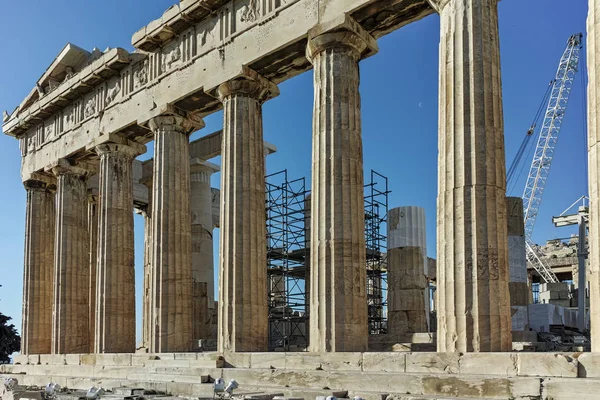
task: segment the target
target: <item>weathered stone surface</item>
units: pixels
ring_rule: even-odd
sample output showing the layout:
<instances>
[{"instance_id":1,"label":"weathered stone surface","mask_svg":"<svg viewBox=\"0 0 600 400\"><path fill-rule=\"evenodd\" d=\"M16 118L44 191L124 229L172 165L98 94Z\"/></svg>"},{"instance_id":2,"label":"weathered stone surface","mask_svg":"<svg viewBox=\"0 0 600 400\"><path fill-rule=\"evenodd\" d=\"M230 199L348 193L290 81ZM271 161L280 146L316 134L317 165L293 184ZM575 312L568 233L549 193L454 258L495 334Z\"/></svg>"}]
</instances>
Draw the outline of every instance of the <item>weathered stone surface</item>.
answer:
<instances>
[{"instance_id":1,"label":"weathered stone surface","mask_svg":"<svg viewBox=\"0 0 600 400\"><path fill-rule=\"evenodd\" d=\"M569 377L578 377L578 360L571 355L551 353L519 353L519 363L518 374L521 376L540 376Z\"/></svg>"},{"instance_id":2,"label":"weathered stone surface","mask_svg":"<svg viewBox=\"0 0 600 400\"><path fill-rule=\"evenodd\" d=\"M316 352L363 351L368 348L368 322L367 318L363 181L363 165L358 62L366 50L377 51L367 47L372 44L370 35L360 30L320 34L312 32L309 39L307 54L314 67L313 154L311 202L310 326L310 350Z\"/></svg>"},{"instance_id":3,"label":"weathered stone surface","mask_svg":"<svg viewBox=\"0 0 600 400\"><path fill-rule=\"evenodd\" d=\"M455 374L459 373L459 361L460 355L456 353L410 353L406 355L406 372L408 373Z\"/></svg>"},{"instance_id":4,"label":"weathered stone surface","mask_svg":"<svg viewBox=\"0 0 600 400\"><path fill-rule=\"evenodd\" d=\"M149 342L151 352L190 351L193 341L192 273L191 264L191 227L190 192L189 133L204 126L203 122L196 118L185 118L178 115L166 115L152 118L149 124L155 135L152 210L152 249L150 321L153 325Z\"/></svg>"},{"instance_id":5,"label":"weathered stone surface","mask_svg":"<svg viewBox=\"0 0 600 400\"><path fill-rule=\"evenodd\" d=\"M589 227L589 253L590 311L591 341L592 351L600 351L600 119L597 114L600 107L600 42L598 38L600 27L600 0L589 0L587 24L587 50L588 88L588 135L589 193L589 212L590 216Z\"/></svg>"},{"instance_id":6,"label":"weathered stone surface","mask_svg":"<svg viewBox=\"0 0 600 400\"><path fill-rule=\"evenodd\" d=\"M51 352L52 344L52 312L54 281L53 273L54 267L55 213L55 200L54 187L45 182L37 181L29 181L24 184L27 191L27 200L23 294L23 316L21 334L21 354L47 354Z\"/></svg>"},{"instance_id":7,"label":"weathered stone surface","mask_svg":"<svg viewBox=\"0 0 600 400\"><path fill-rule=\"evenodd\" d=\"M132 146L113 143L108 143L95 146L100 158L100 179L98 225L97 287L96 294L95 353L126 353L135 351L135 288L134 255L133 199L132 176L132 161L137 155L145 150L144 146Z\"/></svg>"},{"instance_id":8,"label":"weathered stone surface","mask_svg":"<svg viewBox=\"0 0 600 400\"><path fill-rule=\"evenodd\" d=\"M89 327L88 323L89 311L89 248L87 224L88 201L87 196L86 179L90 174L89 169L71 166L65 159L52 169L57 178L56 209L56 225L53 314L52 339L52 354L83 353L89 352Z\"/></svg>"},{"instance_id":9,"label":"weathered stone surface","mask_svg":"<svg viewBox=\"0 0 600 400\"><path fill-rule=\"evenodd\" d=\"M578 376L584 378L600 378L600 354L596 353L585 353L580 355L577 359L578 363Z\"/></svg>"},{"instance_id":10,"label":"weathered stone surface","mask_svg":"<svg viewBox=\"0 0 600 400\"><path fill-rule=\"evenodd\" d=\"M380 353L372 353L363 353L362 370L368 372L394 372L401 373L405 372L406 366L406 358L405 354L384 352Z\"/></svg>"},{"instance_id":11,"label":"weathered stone surface","mask_svg":"<svg viewBox=\"0 0 600 400\"><path fill-rule=\"evenodd\" d=\"M272 83L247 70L245 79L227 82L219 86L218 93L224 107L224 118L221 184L221 208L219 274L219 318L218 351L236 352L245 351L266 351L268 347L268 321L266 261L265 164L263 140L262 103L268 98L279 94L277 87Z\"/></svg>"},{"instance_id":12,"label":"weathered stone surface","mask_svg":"<svg viewBox=\"0 0 600 400\"><path fill-rule=\"evenodd\" d=\"M88 288L89 308L88 318L89 342L89 352L94 354L95 342L96 312L97 276L98 252L97 253L98 233L98 190L89 188L88 182L88 203L87 226L89 241L89 284Z\"/></svg>"},{"instance_id":13,"label":"weathered stone surface","mask_svg":"<svg viewBox=\"0 0 600 400\"><path fill-rule=\"evenodd\" d=\"M499 46L497 0L449 0L441 9L439 133L438 209L437 240L438 257L437 279L438 351L463 352L476 352L511 351L511 316L508 287L509 274L508 263L505 188L506 181Z\"/></svg>"},{"instance_id":14,"label":"weathered stone surface","mask_svg":"<svg viewBox=\"0 0 600 400\"><path fill-rule=\"evenodd\" d=\"M489 375L512 376L518 376L518 371L519 361L518 354L512 353L466 353L460 357L459 364L460 375Z\"/></svg>"}]
</instances>

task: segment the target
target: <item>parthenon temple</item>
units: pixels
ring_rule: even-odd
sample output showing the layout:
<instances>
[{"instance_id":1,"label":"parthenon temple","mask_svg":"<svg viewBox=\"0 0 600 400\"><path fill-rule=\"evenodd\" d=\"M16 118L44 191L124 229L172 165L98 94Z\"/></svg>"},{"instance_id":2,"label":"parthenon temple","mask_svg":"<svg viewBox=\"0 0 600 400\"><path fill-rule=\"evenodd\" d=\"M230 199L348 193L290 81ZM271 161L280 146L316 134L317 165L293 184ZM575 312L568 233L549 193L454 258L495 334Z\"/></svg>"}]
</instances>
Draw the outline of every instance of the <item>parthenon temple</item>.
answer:
<instances>
[{"instance_id":1,"label":"parthenon temple","mask_svg":"<svg viewBox=\"0 0 600 400\"><path fill-rule=\"evenodd\" d=\"M440 19L439 76L438 190L437 219L436 321L429 321L429 299L423 269L428 256L408 241L388 246L388 260L419 266L389 277L389 329L394 326L437 327L433 353L403 355L403 372L408 372L411 357L430 357L429 369L456 359L456 367L441 368L440 373L478 373L479 366L493 375L494 365L532 365L538 362L513 352L514 292L527 291L527 284L511 282L509 248L510 238L522 236L511 224L513 199L507 199L498 12L498 0L181 0L132 36L133 53L120 48L88 51L68 43L15 111L4 118L3 132L19 141L22 158L21 180L27 191L21 369L41 364L112 365L105 360L133 368L137 356L144 360L205 359L199 341L215 340L216 354L235 366L245 352L252 360L248 368L260 368L257 354L269 352L269 335L265 160L277 148L263 139L263 104L279 95L278 84L313 68L314 97L309 237L310 255L307 265L307 346L298 352L319 357L317 368L361 354L357 369L368 375L369 333L361 120L360 61L378 55L378 38L436 12ZM600 0L589 0L588 37L589 104L591 341L592 351L600 351L600 201L598 100L600 96L599 46ZM141 349L136 341L135 278L134 249L134 212L144 215L143 307ZM205 134L190 143L189 135L204 128L203 117L223 109L223 131ZM497 398L507 398L523 388L507 378L495 387ZM213 230L220 227L218 263L213 263ZM578 356L546 355L560 358L570 372ZM146 162L136 160L153 140L153 157ZM390 369L398 353L377 353ZM212 190L209 177L220 170L220 191ZM557 374L550 367L538 376L574 377ZM220 166L207 161L220 154ZM215 269L218 273L218 290L213 290ZM288 351L287 369L296 355ZM599 356L592 364L600 375ZM419 313L403 305L418 304ZM1 374L20 373L7 367ZM25 376L36 376L32 368Z\"/></svg>"}]
</instances>

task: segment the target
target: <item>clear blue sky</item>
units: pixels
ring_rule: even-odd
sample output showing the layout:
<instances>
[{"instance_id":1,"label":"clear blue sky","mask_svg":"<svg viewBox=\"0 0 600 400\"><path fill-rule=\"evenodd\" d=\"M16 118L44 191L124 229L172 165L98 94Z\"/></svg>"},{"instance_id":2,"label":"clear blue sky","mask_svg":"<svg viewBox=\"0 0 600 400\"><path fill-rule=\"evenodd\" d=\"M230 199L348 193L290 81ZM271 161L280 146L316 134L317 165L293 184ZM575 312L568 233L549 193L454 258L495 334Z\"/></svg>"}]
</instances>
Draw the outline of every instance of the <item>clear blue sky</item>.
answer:
<instances>
[{"instance_id":1,"label":"clear blue sky","mask_svg":"<svg viewBox=\"0 0 600 400\"><path fill-rule=\"evenodd\" d=\"M375 170L390 178L390 206L415 205L426 207L427 215L428 254L435 258L435 216L437 181L437 120L439 16L433 15L378 40L381 52L361 63L361 84L365 171ZM134 32L162 14L176 0L107 0L100 2L55 0L51 1L18 1L0 0L0 30L3 41L0 59L0 111L12 111L32 89L36 81L68 41L86 49L113 47L122 47L131 51L130 38ZM536 111L548 83L554 75L568 36L585 30L587 0L504 0L499 3L503 90L507 160L511 161ZM0 311L13 317L20 330L21 316L25 194L20 179L20 154L16 140L0 134L0 260ZM311 125L313 96L312 71L281 84L281 95L264 106L264 139L275 144L279 151L268 158L267 169L269 173L287 168L292 178L305 176L310 180L311 150ZM550 217L557 215L586 191L583 91L581 76L578 75L534 234L535 241L568 236L573 230L553 228ZM142 276L143 220L136 216L136 268L139 321L141 310L139 301ZM221 112L206 118L207 127L192 138L222 128ZM218 187L220 175L215 173L212 186ZM514 195L521 195L524 183L519 183ZM140 158L151 157L152 146L149 153ZM215 240L215 255L219 245Z\"/></svg>"}]
</instances>

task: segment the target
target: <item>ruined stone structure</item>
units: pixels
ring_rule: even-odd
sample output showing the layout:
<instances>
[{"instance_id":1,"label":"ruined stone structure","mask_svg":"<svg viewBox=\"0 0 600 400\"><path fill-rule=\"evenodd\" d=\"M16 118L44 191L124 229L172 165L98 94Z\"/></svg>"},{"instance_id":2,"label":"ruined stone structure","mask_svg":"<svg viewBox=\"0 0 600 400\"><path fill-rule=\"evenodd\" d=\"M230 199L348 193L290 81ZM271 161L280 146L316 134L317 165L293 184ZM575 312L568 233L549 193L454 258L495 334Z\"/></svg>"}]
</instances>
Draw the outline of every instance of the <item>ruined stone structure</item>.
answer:
<instances>
[{"instance_id":1,"label":"ruined stone structure","mask_svg":"<svg viewBox=\"0 0 600 400\"><path fill-rule=\"evenodd\" d=\"M388 282L388 333L398 335L428 332L429 307L428 272L426 241L425 209L419 207L409 206L391 209L388 213L388 249L387 260Z\"/></svg>"},{"instance_id":2,"label":"ruined stone structure","mask_svg":"<svg viewBox=\"0 0 600 400\"><path fill-rule=\"evenodd\" d=\"M310 350L318 352L366 351L368 344L364 228L360 80L359 61L378 52L377 38L434 12L441 15L437 303L439 352L510 351L511 313L509 300L503 121L499 53L497 0L183 0L133 35L134 54L118 48L89 52L68 44L20 106L7 117L2 130L20 141L22 156L22 179L28 191L23 353L133 352L134 348L133 275L133 206L142 208L146 219L143 341L150 352L186 352L207 332L196 326L210 307L210 254L204 251L210 243L207 176L215 169L195 161L198 152L208 154L214 136L196 145L189 143L188 134L203 127L202 117L224 108L223 129L218 153L222 153L218 314L218 340L220 352L267 351L267 325L262 104L278 94L277 83L314 68L313 168L310 231ZM154 160L144 165L145 205L139 207L131 180L133 159L145 151L145 144L154 140ZM94 213L89 214L88 179L97 173L99 185ZM49 302L52 306L52 329L43 329L35 324L48 325Z\"/></svg>"}]
</instances>

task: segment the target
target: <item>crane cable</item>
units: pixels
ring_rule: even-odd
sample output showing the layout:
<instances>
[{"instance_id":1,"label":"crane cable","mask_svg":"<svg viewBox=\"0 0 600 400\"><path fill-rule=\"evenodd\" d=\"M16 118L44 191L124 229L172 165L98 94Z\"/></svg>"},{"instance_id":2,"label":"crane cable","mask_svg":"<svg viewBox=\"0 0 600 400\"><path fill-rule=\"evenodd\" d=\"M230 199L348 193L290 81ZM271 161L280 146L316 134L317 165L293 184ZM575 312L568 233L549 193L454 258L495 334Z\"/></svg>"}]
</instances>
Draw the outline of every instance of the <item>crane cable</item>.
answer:
<instances>
[{"instance_id":1,"label":"crane cable","mask_svg":"<svg viewBox=\"0 0 600 400\"><path fill-rule=\"evenodd\" d=\"M532 122L509 168L507 174L507 188L511 188L506 192L511 193L523 171L525 164L521 164L520 162L525 152L529 148L528 159L532 149L530 146L532 142L531 139L534 135L537 126L543 115L546 106L548 102L551 91L556 79L553 79L549 84ZM519 166L521 167L515 179L515 172Z\"/></svg>"}]
</instances>

